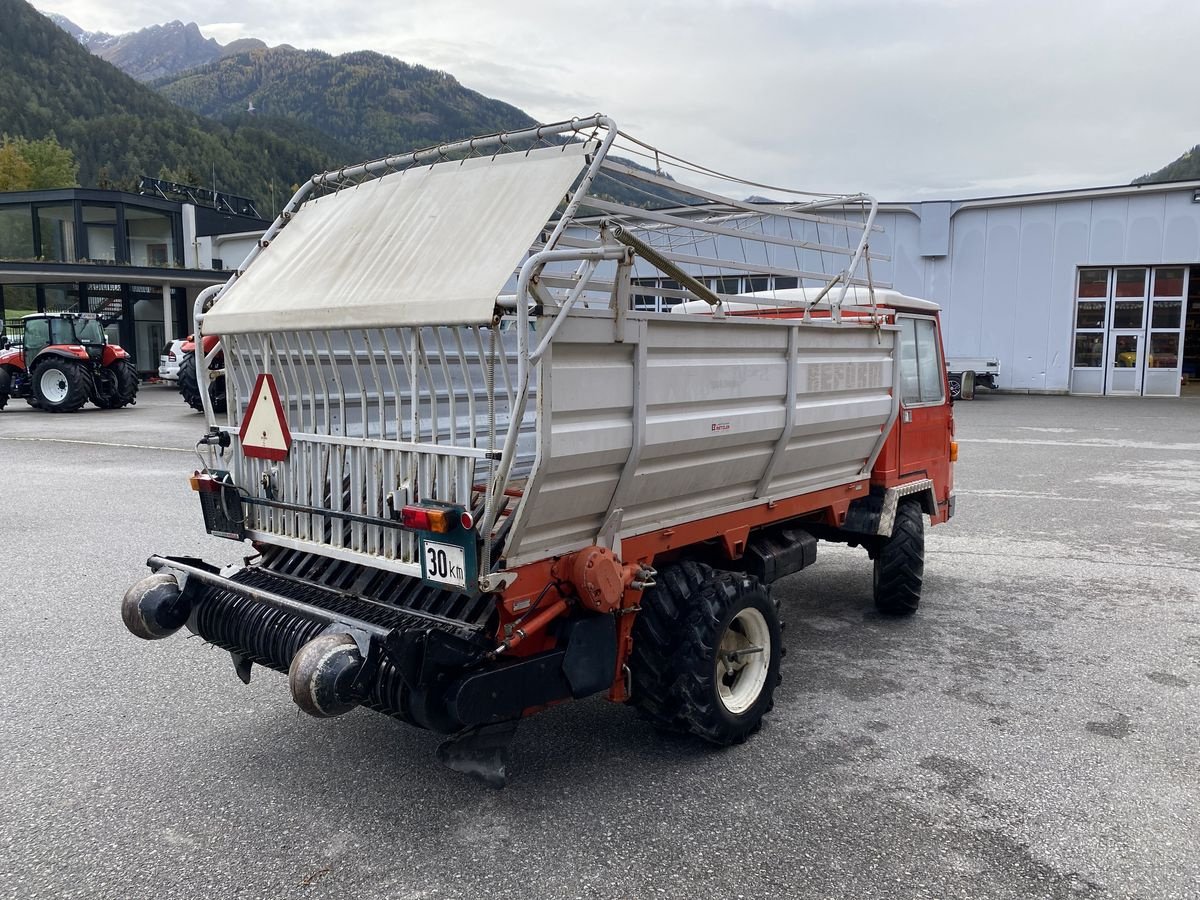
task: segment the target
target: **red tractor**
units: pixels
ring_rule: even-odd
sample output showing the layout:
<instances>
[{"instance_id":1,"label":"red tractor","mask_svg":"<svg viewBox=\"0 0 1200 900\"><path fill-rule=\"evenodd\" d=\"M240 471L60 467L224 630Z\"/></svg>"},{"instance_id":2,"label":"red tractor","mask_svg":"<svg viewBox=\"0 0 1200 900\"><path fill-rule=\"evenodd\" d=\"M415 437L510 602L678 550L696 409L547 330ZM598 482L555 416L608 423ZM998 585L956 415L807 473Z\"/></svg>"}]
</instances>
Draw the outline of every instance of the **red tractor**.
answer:
<instances>
[{"instance_id":1,"label":"red tractor","mask_svg":"<svg viewBox=\"0 0 1200 900\"><path fill-rule=\"evenodd\" d=\"M203 341L203 351L202 358L208 360L207 365L201 367L207 372L206 382L210 400L214 413L224 413L226 409L225 375L223 353L219 347L220 338L216 336L204 336ZM200 381L197 376L196 347L193 335L189 335L182 345L183 359L179 366L178 385L183 399L195 410L202 412L203 408L200 390ZM209 359L215 348L216 353Z\"/></svg>"},{"instance_id":2,"label":"red tractor","mask_svg":"<svg viewBox=\"0 0 1200 900\"><path fill-rule=\"evenodd\" d=\"M124 349L107 341L102 320L95 315L72 313L31 314L9 325L0 350L0 410L5 407L10 397L24 398L32 407L50 412L69 412L77 410L89 401L100 408L113 409L135 404L139 381L133 361Z\"/></svg>"}]
</instances>

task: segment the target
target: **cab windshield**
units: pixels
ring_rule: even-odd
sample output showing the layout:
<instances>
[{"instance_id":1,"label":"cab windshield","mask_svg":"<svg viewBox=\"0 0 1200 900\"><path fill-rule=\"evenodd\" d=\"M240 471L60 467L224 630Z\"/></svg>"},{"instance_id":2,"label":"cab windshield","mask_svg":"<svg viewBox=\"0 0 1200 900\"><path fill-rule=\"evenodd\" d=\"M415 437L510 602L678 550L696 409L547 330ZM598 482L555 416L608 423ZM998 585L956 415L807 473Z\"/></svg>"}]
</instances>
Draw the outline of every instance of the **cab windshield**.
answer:
<instances>
[{"instance_id":1,"label":"cab windshield","mask_svg":"<svg viewBox=\"0 0 1200 900\"><path fill-rule=\"evenodd\" d=\"M50 344L104 344L104 335L98 320L92 319L55 318L49 320L50 326Z\"/></svg>"}]
</instances>

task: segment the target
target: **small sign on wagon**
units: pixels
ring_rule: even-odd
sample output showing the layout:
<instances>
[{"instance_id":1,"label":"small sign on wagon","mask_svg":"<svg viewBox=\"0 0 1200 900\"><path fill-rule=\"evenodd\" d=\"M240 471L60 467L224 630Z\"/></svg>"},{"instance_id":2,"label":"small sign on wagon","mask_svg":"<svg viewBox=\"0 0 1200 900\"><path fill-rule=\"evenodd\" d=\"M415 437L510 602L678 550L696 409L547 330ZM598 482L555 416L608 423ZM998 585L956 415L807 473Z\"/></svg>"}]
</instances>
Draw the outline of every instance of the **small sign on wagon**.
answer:
<instances>
[{"instance_id":1,"label":"small sign on wagon","mask_svg":"<svg viewBox=\"0 0 1200 900\"><path fill-rule=\"evenodd\" d=\"M280 461L286 459L290 450L292 439L276 384L272 374L259 373L239 433L239 438L244 454L249 457Z\"/></svg>"}]
</instances>

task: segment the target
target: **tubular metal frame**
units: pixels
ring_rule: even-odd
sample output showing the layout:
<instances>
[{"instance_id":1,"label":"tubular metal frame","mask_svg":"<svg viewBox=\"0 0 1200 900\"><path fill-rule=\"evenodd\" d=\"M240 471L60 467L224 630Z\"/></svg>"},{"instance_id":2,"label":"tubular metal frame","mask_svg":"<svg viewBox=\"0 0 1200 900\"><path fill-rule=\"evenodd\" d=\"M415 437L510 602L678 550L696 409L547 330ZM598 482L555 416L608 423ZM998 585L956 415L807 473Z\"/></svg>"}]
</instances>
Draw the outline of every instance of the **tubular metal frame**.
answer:
<instances>
[{"instance_id":1,"label":"tubular metal frame","mask_svg":"<svg viewBox=\"0 0 1200 900\"><path fill-rule=\"evenodd\" d=\"M218 423L206 389L199 391L207 423L229 434L237 430L257 372L273 372L285 388L296 459L280 465L235 454L236 483L283 491L300 506L325 507L360 518L384 518L392 505L421 497L471 506L479 462L489 466L482 513L475 526L489 547L515 480L534 462L520 441L543 424L526 414L538 367L565 319L577 305L611 304L619 321L627 313L629 273L638 264L660 274L687 273L679 289L661 288L660 293L715 301L717 316L729 295L716 290L726 273L757 273L821 285L817 299L806 304L804 319L824 299L836 324L851 284L871 290L869 238L877 230L878 202L867 194L817 195L787 190L801 199L788 203L754 203L687 186L663 175L609 157L621 136L639 149L647 146L621 133L611 118L596 116L454 142L315 175L297 191L227 283L201 291L193 310L195 340L202 347L206 304L219 298L264 251L310 198L416 166L448 165L465 158L521 152L581 139L599 142L578 182L515 273L515 347L501 354L505 422L496 416L495 356L484 349L483 331L496 335L510 302L497 298L497 315L491 323L450 328L427 326L349 331L236 335L224 340L228 412ZM254 506L252 537L420 576L412 535L355 520L333 527L330 518L291 509ZM684 202L650 211L597 193L596 182L601 176L618 180L632 191ZM531 312L543 319L538 344L531 348ZM717 175L667 156L686 172ZM626 246L614 240L614 233L638 233ZM802 265L801 253L815 256L820 270ZM498 456L492 451L501 425L505 435ZM829 255L844 260L831 271L824 263ZM215 349L196 367L199 375L219 350ZM474 330L474 347L463 338ZM843 245L830 240L844 232Z\"/></svg>"}]
</instances>

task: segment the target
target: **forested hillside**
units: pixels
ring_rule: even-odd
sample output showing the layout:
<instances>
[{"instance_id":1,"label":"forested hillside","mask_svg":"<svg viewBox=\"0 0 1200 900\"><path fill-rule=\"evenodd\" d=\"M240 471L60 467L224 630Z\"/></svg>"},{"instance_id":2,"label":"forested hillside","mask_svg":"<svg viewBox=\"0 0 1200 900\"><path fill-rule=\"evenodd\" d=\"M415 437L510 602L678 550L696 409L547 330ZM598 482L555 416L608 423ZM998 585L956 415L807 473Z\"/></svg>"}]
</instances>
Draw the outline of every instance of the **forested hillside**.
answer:
<instances>
[{"instance_id":1,"label":"forested hillside","mask_svg":"<svg viewBox=\"0 0 1200 900\"><path fill-rule=\"evenodd\" d=\"M237 53L213 63L151 83L166 98L196 113L223 121L242 114L252 102L259 115L285 116L321 132L356 150L355 158L378 157L459 137L515 129L534 123L522 110L463 87L450 75L365 50L335 57L323 52L282 46Z\"/></svg>"},{"instance_id":2,"label":"forested hillside","mask_svg":"<svg viewBox=\"0 0 1200 900\"><path fill-rule=\"evenodd\" d=\"M287 196L292 186L343 157L344 149L329 137L313 135L313 143L306 142L303 126L266 117L216 123L181 108L90 53L74 39L22 0L0 0L0 60L0 130L14 137L37 140L52 134L74 153L79 165L80 185L130 187L139 174L191 177L208 187L214 180L218 189L258 199Z\"/></svg>"},{"instance_id":3,"label":"forested hillside","mask_svg":"<svg viewBox=\"0 0 1200 900\"><path fill-rule=\"evenodd\" d=\"M269 49L251 38L220 48L226 58L145 86L93 55L75 38L21 0L0 0L5 26L0 35L0 131L34 142L52 134L76 155L81 186L132 188L139 174L155 176L250 197L265 216L277 210L297 185L316 171L469 136L523 128L534 121L520 109L463 87L452 76L366 50L339 56L281 46ZM179 59L202 37L194 24L166 26L122 36L100 35L98 46L143 46L153 49L154 60ZM667 205L685 201L669 189L639 190L607 177L598 186L603 193L632 204ZM135 56L121 62L133 72L143 63Z\"/></svg>"},{"instance_id":4,"label":"forested hillside","mask_svg":"<svg viewBox=\"0 0 1200 900\"><path fill-rule=\"evenodd\" d=\"M1142 176L1134 180L1135 184L1141 183L1196 179L1200 179L1200 145L1197 145L1166 166L1154 172Z\"/></svg>"}]
</instances>

